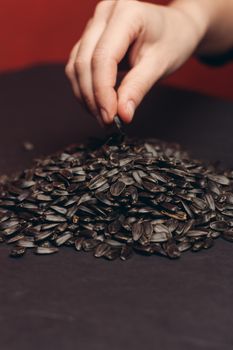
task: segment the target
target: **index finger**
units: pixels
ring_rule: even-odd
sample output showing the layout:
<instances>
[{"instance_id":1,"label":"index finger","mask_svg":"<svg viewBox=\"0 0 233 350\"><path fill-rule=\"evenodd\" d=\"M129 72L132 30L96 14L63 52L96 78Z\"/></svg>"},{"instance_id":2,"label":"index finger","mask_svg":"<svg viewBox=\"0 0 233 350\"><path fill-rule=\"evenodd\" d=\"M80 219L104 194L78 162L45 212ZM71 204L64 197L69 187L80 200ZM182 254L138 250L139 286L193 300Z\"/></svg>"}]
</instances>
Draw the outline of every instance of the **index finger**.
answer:
<instances>
[{"instance_id":1,"label":"index finger","mask_svg":"<svg viewBox=\"0 0 233 350\"><path fill-rule=\"evenodd\" d=\"M94 51L92 59L92 67L93 89L96 101L97 104L101 112L103 118L106 123L111 123L115 114L117 113L117 95L114 88L116 83L117 73L117 65L125 55L130 45L138 36L142 28L142 23L140 20L140 16L139 3L136 1L129 1L122 3L120 2L115 8L114 12L108 24L98 42Z\"/></svg>"}]
</instances>

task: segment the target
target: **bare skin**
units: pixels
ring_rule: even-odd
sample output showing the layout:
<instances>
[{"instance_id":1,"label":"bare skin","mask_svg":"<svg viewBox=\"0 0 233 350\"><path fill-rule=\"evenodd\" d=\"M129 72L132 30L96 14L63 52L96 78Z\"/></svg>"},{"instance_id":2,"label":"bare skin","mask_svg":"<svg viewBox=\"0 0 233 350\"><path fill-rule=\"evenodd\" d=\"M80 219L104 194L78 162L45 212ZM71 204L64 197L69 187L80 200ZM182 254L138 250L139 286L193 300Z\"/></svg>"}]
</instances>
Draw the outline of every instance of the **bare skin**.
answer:
<instances>
[{"instance_id":1,"label":"bare skin","mask_svg":"<svg viewBox=\"0 0 233 350\"><path fill-rule=\"evenodd\" d=\"M175 0L168 6L163 6L132 0L108 0L99 2L93 16L89 21L82 36L73 49L66 67L66 73L71 82L74 93L79 100L84 103L92 114L101 122L108 124L112 122L114 115L118 114L125 123L131 123L136 109L146 94L158 80L172 73L185 63L188 58L193 54L211 55L224 53L233 47L233 0ZM128 51L130 68L117 90L115 88L119 62L123 59Z\"/></svg>"}]
</instances>

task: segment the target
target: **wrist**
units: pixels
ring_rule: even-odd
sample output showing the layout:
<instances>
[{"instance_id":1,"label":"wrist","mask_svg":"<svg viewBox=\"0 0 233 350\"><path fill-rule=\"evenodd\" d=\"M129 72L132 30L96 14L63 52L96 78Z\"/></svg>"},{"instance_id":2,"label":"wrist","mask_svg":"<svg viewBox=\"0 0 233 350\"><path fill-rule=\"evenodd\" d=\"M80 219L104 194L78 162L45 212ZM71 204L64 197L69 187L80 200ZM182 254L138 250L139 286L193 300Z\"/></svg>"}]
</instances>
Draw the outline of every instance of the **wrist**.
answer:
<instances>
[{"instance_id":1,"label":"wrist","mask_svg":"<svg viewBox=\"0 0 233 350\"><path fill-rule=\"evenodd\" d=\"M197 46L199 45L199 44L203 39L207 33L211 22L211 18L210 14L203 5L203 1L206 1L204 0L174 0L169 6L180 11L188 18L190 24L193 28L196 36Z\"/></svg>"},{"instance_id":2,"label":"wrist","mask_svg":"<svg viewBox=\"0 0 233 350\"><path fill-rule=\"evenodd\" d=\"M209 55L224 54L232 48L233 44L233 27L232 22L233 4L233 0L174 0L171 4L171 6L179 9L189 15L190 19L195 22L199 35L199 42L197 46L196 53L202 56Z\"/></svg>"}]
</instances>

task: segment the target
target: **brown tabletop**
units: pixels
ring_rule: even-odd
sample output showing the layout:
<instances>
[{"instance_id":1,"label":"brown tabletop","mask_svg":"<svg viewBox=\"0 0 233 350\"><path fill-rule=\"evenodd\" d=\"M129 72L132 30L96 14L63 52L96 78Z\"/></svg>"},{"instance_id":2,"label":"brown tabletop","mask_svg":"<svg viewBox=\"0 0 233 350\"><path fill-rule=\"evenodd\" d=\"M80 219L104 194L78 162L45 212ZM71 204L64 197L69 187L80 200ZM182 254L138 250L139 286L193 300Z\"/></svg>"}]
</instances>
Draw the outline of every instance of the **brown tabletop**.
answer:
<instances>
[{"instance_id":1,"label":"brown tabletop","mask_svg":"<svg viewBox=\"0 0 233 350\"><path fill-rule=\"evenodd\" d=\"M89 349L100 350L138 349L181 350L232 350L233 346L232 320L233 316L233 245L219 239L211 250L198 253L186 252L180 260L174 261L156 256L149 257L135 256L127 262L117 261L112 262L95 259L89 253L77 253L71 248L64 248L55 256L36 256L30 253L22 259L16 260L8 258L9 247L0 244L0 349L5 350ZM0 77L0 108L1 118L0 141L0 173L9 173L23 169L31 164L34 157L53 152L62 148L66 145L103 133L95 122L77 103L73 97L62 66L37 67L18 73L5 74ZM219 160L225 165L233 167L233 103L219 100L189 92L161 86L154 89L147 97L139 109L134 123L128 129L129 134L140 136L151 136L165 140L178 142L191 151L194 156L212 161ZM25 151L22 146L23 141L30 141L36 146L32 152Z\"/></svg>"}]
</instances>

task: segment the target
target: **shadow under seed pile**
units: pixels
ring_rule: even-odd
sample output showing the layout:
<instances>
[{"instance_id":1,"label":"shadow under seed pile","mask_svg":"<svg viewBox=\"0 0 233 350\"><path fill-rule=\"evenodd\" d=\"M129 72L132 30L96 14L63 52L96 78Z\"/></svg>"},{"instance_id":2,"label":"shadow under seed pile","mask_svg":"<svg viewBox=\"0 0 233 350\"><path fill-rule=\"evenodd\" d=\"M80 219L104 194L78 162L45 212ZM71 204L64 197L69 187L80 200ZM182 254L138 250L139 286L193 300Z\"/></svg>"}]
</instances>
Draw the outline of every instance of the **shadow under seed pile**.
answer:
<instances>
[{"instance_id":1,"label":"shadow under seed pile","mask_svg":"<svg viewBox=\"0 0 233 350\"><path fill-rule=\"evenodd\" d=\"M51 254L57 252L61 246L70 246L78 250L93 251L95 257L104 257L110 260L120 257L123 261L130 257L134 251L150 255L157 254L171 258L179 258L182 252L189 250L196 251L209 248L214 245L214 239L220 237L233 242L233 172L229 171L219 175L213 167L192 159L176 145L171 145L155 140L129 140L123 136L118 119L116 119L119 134L111 136L106 142L96 142L89 145L78 145L72 146L61 152L40 160L36 160L35 165L15 178L7 179L0 186L0 241L15 245L9 254L14 257L23 256L28 249L32 249L36 254Z\"/></svg>"}]
</instances>

